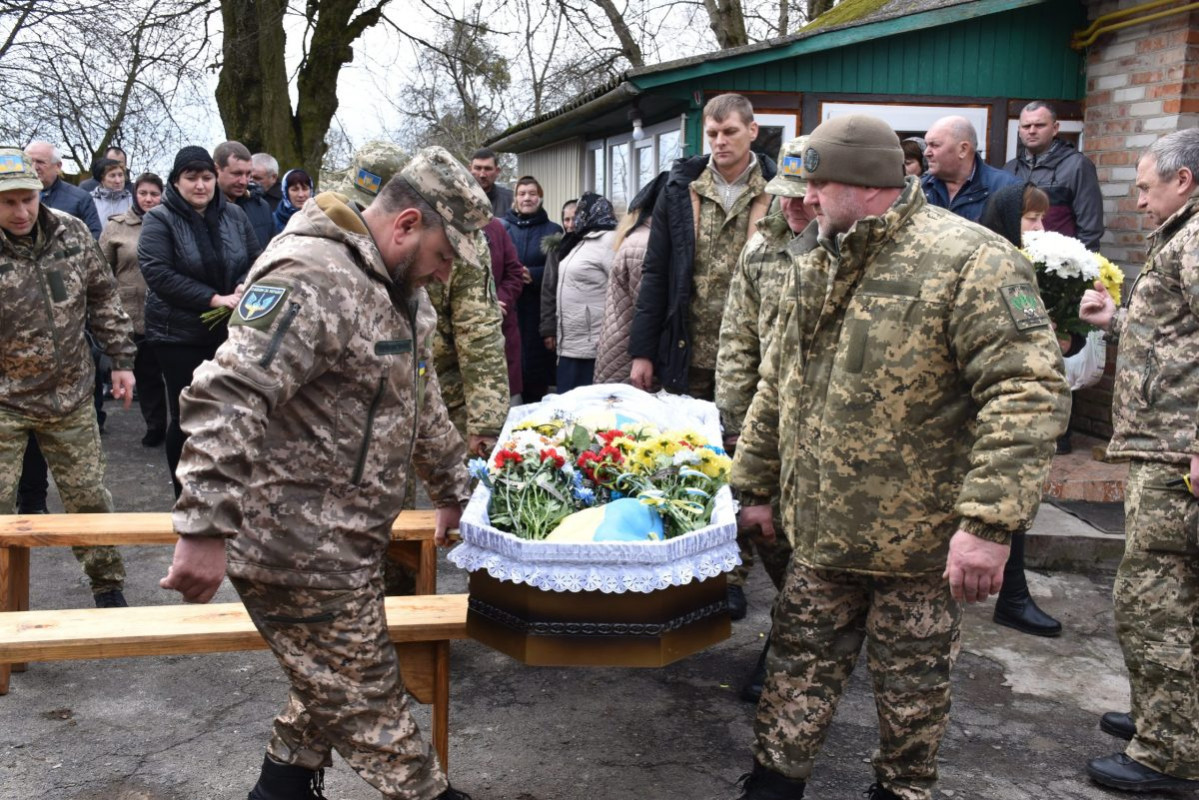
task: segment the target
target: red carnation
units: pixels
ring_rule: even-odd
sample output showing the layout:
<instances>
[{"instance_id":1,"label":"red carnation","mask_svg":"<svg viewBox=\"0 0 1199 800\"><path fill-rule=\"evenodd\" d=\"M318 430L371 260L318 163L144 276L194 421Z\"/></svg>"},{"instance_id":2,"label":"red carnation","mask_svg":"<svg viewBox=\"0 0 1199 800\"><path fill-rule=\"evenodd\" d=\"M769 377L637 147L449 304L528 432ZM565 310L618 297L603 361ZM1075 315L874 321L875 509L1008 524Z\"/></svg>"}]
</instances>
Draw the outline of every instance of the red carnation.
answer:
<instances>
[{"instance_id":1,"label":"red carnation","mask_svg":"<svg viewBox=\"0 0 1199 800\"><path fill-rule=\"evenodd\" d=\"M504 468L509 461L515 465L520 463L524 460L519 454L511 450L501 450L497 452L495 459L495 466L500 469Z\"/></svg>"},{"instance_id":2,"label":"red carnation","mask_svg":"<svg viewBox=\"0 0 1199 800\"><path fill-rule=\"evenodd\" d=\"M540 453L541 462L552 461L556 468L562 468L565 464L565 458L554 450L542 450Z\"/></svg>"}]
</instances>

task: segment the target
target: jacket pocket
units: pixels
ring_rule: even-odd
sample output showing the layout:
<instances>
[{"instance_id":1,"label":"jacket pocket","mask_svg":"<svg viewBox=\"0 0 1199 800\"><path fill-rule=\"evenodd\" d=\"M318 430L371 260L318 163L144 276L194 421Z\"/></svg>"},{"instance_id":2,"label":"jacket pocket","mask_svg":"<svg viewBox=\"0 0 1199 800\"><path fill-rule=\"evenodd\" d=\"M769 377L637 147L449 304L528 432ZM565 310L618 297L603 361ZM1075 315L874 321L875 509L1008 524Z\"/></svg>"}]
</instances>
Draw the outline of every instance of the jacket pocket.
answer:
<instances>
[{"instance_id":1,"label":"jacket pocket","mask_svg":"<svg viewBox=\"0 0 1199 800\"><path fill-rule=\"evenodd\" d=\"M1156 354L1156 342L1150 342L1145 360L1145 364L1140 387L1141 400L1147 405L1153 405L1156 394L1156 387L1159 370L1158 360Z\"/></svg>"},{"instance_id":2,"label":"jacket pocket","mask_svg":"<svg viewBox=\"0 0 1199 800\"><path fill-rule=\"evenodd\" d=\"M1184 488L1166 486L1159 476L1155 475L1141 485L1135 504L1135 516L1130 522L1133 527L1131 534L1136 548L1140 550L1179 554L1199 554L1199 501ZM1180 465L1173 469L1180 474L1186 468Z\"/></svg>"},{"instance_id":3,"label":"jacket pocket","mask_svg":"<svg viewBox=\"0 0 1199 800\"><path fill-rule=\"evenodd\" d=\"M351 481L354 485L360 485L362 481L372 436L375 419L387 385L387 376L379 377L375 394L368 409L366 422L362 442L360 446Z\"/></svg>"}]
</instances>

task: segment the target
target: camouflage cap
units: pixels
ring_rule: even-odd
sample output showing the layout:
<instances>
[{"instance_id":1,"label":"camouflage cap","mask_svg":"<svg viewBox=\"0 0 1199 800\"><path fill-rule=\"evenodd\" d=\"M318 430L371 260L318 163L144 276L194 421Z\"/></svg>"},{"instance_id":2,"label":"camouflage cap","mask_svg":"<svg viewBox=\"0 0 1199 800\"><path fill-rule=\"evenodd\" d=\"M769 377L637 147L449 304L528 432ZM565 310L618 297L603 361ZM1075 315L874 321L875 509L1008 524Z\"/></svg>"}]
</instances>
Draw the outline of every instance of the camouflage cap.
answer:
<instances>
[{"instance_id":1,"label":"camouflage cap","mask_svg":"<svg viewBox=\"0 0 1199 800\"><path fill-rule=\"evenodd\" d=\"M0 192L15 190L33 190L41 192L43 185L36 172L31 159L20 148L11 146L0 147Z\"/></svg>"},{"instance_id":2,"label":"camouflage cap","mask_svg":"<svg viewBox=\"0 0 1199 800\"><path fill-rule=\"evenodd\" d=\"M408 156L399 146L393 143L379 140L375 140L366 143L354 153L349 167L340 185L327 188L342 193L365 207L369 206L385 184L403 168Z\"/></svg>"},{"instance_id":3,"label":"camouflage cap","mask_svg":"<svg viewBox=\"0 0 1199 800\"><path fill-rule=\"evenodd\" d=\"M775 177L768 182L764 191L772 195L795 198L805 196L807 189L807 182L803 175L803 157L809 136L803 135L785 142L780 149L777 165L778 171Z\"/></svg>"},{"instance_id":4,"label":"camouflage cap","mask_svg":"<svg viewBox=\"0 0 1199 800\"><path fill-rule=\"evenodd\" d=\"M444 220L447 237L460 258L489 270L491 265L481 263L473 235L487 224L492 216L490 200L470 172L443 147L434 146L420 150L399 173L426 202L430 204Z\"/></svg>"}]
</instances>

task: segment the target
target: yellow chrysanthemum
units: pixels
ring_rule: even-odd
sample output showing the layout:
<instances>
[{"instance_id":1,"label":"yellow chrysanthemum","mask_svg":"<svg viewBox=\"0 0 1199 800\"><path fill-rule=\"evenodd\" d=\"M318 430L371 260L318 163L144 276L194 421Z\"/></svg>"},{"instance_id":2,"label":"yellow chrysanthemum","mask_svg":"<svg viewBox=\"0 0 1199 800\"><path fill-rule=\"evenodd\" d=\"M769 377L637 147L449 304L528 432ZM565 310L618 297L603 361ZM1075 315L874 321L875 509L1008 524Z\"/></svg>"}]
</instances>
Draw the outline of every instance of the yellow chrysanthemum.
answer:
<instances>
[{"instance_id":1,"label":"yellow chrysanthemum","mask_svg":"<svg viewBox=\"0 0 1199 800\"><path fill-rule=\"evenodd\" d=\"M707 444L707 439L696 432L692 430L672 430L663 435L675 442L685 441L693 448L698 448Z\"/></svg>"},{"instance_id":2,"label":"yellow chrysanthemum","mask_svg":"<svg viewBox=\"0 0 1199 800\"><path fill-rule=\"evenodd\" d=\"M679 440L665 435L660 435L649 441L650 445L654 448L655 452L668 456L673 456L680 448Z\"/></svg>"},{"instance_id":3,"label":"yellow chrysanthemum","mask_svg":"<svg viewBox=\"0 0 1199 800\"><path fill-rule=\"evenodd\" d=\"M708 449L704 449L700 451L700 462L697 466L700 471L710 478L718 479L728 474L731 469L731 459L726 456L722 456Z\"/></svg>"},{"instance_id":4,"label":"yellow chrysanthemum","mask_svg":"<svg viewBox=\"0 0 1199 800\"><path fill-rule=\"evenodd\" d=\"M1099 265L1099 278L1116 304L1119 305L1121 301L1121 289L1124 279L1124 275L1121 269L1105 257L1096 253L1096 259Z\"/></svg>"}]
</instances>

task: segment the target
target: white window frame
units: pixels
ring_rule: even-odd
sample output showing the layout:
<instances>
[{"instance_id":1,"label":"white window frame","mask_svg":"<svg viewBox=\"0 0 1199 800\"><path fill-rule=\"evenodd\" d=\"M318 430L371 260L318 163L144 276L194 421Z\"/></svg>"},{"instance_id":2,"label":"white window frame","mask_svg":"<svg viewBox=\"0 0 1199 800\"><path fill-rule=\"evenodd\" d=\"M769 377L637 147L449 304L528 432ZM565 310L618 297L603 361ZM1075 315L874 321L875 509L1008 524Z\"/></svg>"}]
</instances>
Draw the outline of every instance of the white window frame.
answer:
<instances>
[{"instance_id":1,"label":"white window frame","mask_svg":"<svg viewBox=\"0 0 1199 800\"><path fill-rule=\"evenodd\" d=\"M601 194L611 199L613 161L611 154L613 148L631 143L628 176L625 188L627 199L630 203L641 187L636 184L639 176L637 151L648 151L654 168L654 175L658 173L657 166L660 156L660 134L678 131L681 143L684 136L681 117L675 117L654 125L643 128L644 137L634 142L631 131L607 138L591 140L586 143L583 187L585 191L596 191L594 184L595 173L592 152L602 150L605 158L604 171L605 187Z\"/></svg>"},{"instance_id":2,"label":"white window frame","mask_svg":"<svg viewBox=\"0 0 1199 800\"><path fill-rule=\"evenodd\" d=\"M963 116L973 124L979 140L978 152L985 162L991 111L991 106L981 106L856 103L855 102L821 102L820 122L848 114L865 114L883 119L896 130L925 131L937 120L946 116Z\"/></svg>"}]
</instances>

